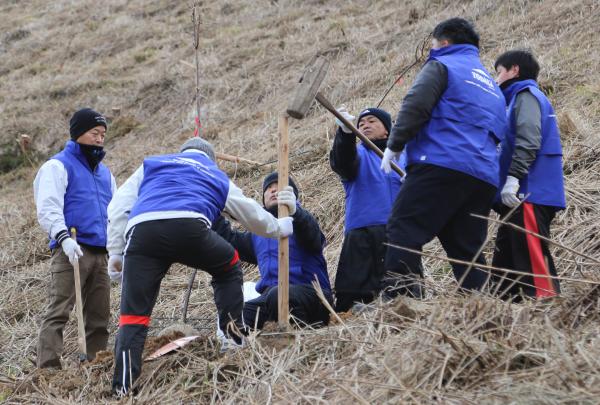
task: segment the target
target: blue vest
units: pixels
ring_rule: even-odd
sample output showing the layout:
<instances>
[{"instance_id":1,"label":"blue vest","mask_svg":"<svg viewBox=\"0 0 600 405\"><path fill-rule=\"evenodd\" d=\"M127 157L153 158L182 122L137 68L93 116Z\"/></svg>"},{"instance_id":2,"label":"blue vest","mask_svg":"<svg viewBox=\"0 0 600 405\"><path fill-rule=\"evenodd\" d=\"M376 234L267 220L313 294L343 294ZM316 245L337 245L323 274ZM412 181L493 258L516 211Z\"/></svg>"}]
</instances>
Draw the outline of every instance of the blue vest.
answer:
<instances>
[{"instance_id":1,"label":"blue vest","mask_svg":"<svg viewBox=\"0 0 600 405\"><path fill-rule=\"evenodd\" d=\"M407 165L418 163L432 164L462 172L498 187L498 151L497 144L503 139L506 124L504 99L500 90L480 61L478 49L471 45L460 44L447 46L430 52L429 60L436 60L447 67L448 79L447 87L432 112L431 118L413 139L406 144L407 156Z\"/></svg>"},{"instance_id":2,"label":"blue vest","mask_svg":"<svg viewBox=\"0 0 600 405\"><path fill-rule=\"evenodd\" d=\"M381 158L360 143L357 147L357 156L359 160L358 174L354 180L342 182L345 192L345 233L357 228L386 224L393 204L401 186L401 177L394 171L387 175L380 169ZM403 152L396 163L400 168L404 169L406 165L406 156Z\"/></svg>"},{"instance_id":3,"label":"blue vest","mask_svg":"<svg viewBox=\"0 0 600 405\"><path fill-rule=\"evenodd\" d=\"M93 173L78 143L68 140L64 149L51 158L61 161L67 171L68 183L64 198L64 206L63 211L66 225L69 232L71 227L76 228L78 242L88 245L100 247L105 247L107 240L107 207L112 197L112 180L110 171L104 164L99 163ZM52 250L59 244L51 238L49 246Z\"/></svg>"},{"instance_id":4,"label":"blue vest","mask_svg":"<svg viewBox=\"0 0 600 405\"><path fill-rule=\"evenodd\" d=\"M293 234L289 239L289 285L311 284L314 279L315 273L323 291L330 291L331 287L327 271L327 265L321 250L320 254L311 254L306 252L303 248L298 245ZM262 293L266 288L278 285L278 239L272 239L252 234L252 240L255 254L257 258L258 266L260 275L260 279L256 286L256 291Z\"/></svg>"},{"instance_id":5,"label":"blue vest","mask_svg":"<svg viewBox=\"0 0 600 405\"><path fill-rule=\"evenodd\" d=\"M528 90L537 100L540 106L541 118L541 145L534 162L530 167L527 175L520 180L519 196L523 198L529 194L526 201L540 205L546 205L564 209L566 205L563 176L562 151L560 136L555 113L548 99L539 89L537 83L533 80L523 80L511 84L503 91L508 105L507 114L509 125L505 139L501 145L500 170L500 184L499 191L504 186L512 160L514 151L516 130L516 121L514 107L518 93Z\"/></svg>"},{"instance_id":6,"label":"blue vest","mask_svg":"<svg viewBox=\"0 0 600 405\"><path fill-rule=\"evenodd\" d=\"M219 216L225 206L229 190L229 180L226 174L219 169L216 164L203 154L199 153L180 153L176 154L154 156L146 158L143 163L144 177L138 193L138 198L129 216L129 220L140 214L151 212L178 211L200 213L212 222Z\"/></svg>"}]
</instances>

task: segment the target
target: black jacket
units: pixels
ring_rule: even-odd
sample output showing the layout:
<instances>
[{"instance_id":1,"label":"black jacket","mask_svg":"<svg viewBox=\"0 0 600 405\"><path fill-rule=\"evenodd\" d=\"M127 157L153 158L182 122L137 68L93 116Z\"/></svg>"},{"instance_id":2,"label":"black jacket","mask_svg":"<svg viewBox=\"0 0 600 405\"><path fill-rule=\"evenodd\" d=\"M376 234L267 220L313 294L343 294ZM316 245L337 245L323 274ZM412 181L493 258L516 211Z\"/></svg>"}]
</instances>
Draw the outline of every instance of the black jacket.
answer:
<instances>
[{"instance_id":1,"label":"black jacket","mask_svg":"<svg viewBox=\"0 0 600 405\"><path fill-rule=\"evenodd\" d=\"M298 244L309 253L319 254L325 244L325 238L316 219L306 210L298 205L296 211L293 216L293 224L294 236ZM231 244L238 252L242 261L253 264L257 264L257 259L252 240L252 234L247 231L239 231L232 228L230 223L224 216L220 216L213 224L212 229Z\"/></svg>"},{"instance_id":2,"label":"black jacket","mask_svg":"<svg viewBox=\"0 0 600 405\"><path fill-rule=\"evenodd\" d=\"M330 153L330 165L333 171L339 175L342 180L347 181L353 181L358 174L359 162L356 146L356 136L352 133L345 133L338 127ZM379 149L384 150L388 139L373 141L373 142Z\"/></svg>"}]
</instances>

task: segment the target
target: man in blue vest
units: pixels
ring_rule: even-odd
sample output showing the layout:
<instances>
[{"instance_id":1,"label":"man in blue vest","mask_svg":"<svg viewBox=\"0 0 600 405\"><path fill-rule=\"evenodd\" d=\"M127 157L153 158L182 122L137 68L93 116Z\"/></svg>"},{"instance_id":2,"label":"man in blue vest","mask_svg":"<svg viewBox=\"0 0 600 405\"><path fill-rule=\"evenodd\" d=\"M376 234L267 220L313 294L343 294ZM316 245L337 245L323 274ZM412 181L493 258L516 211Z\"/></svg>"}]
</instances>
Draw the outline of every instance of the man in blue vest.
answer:
<instances>
[{"instance_id":1,"label":"man in blue vest","mask_svg":"<svg viewBox=\"0 0 600 405\"><path fill-rule=\"evenodd\" d=\"M63 349L63 330L75 302L75 294L73 264L78 261L80 270L85 324L87 355L92 360L98 351L106 349L108 334L110 281L106 272L107 207L116 187L115 180L109 170L101 161L105 155L103 147L107 125L106 120L100 113L86 107L76 112L70 120L70 137L63 151L55 155L41 166L34 181L34 195L39 223L49 236L52 255L50 270L52 277L49 293L50 303L40 329L37 351L37 366L41 368L51 367L61 368L61 356ZM72 227L76 228L77 242L71 238L69 232Z\"/></svg>"},{"instance_id":2,"label":"man in blue vest","mask_svg":"<svg viewBox=\"0 0 600 405\"><path fill-rule=\"evenodd\" d=\"M323 253L325 238L315 218L297 202L298 190L293 180L289 177L289 186L278 192L278 173L274 172L265 177L263 184L263 204L265 211L274 217L278 216L278 205L288 205L290 215L293 219L293 234L289 239L289 312L303 324L316 325L328 324L329 313L315 292L312 282L317 279L326 298L332 303L331 289L327 270L327 266ZM256 290L261 296L244 303L244 323L251 327L263 328L265 321L278 321L278 240L250 233L233 230L225 218L221 216L212 228L236 248L242 261L258 265L260 279L256 285Z\"/></svg>"},{"instance_id":3,"label":"man in blue vest","mask_svg":"<svg viewBox=\"0 0 600 405\"><path fill-rule=\"evenodd\" d=\"M339 259L335 283L336 311L341 312L348 311L356 302L369 303L380 291L380 285L384 272L384 261L386 250L385 225L391 212L391 208L400 188L402 178L395 172L385 174L379 168L382 159L374 152L361 143L357 144L355 135L339 121L335 121L339 125L330 154L330 166L340 176L345 192L345 228L344 239ZM357 124L358 129L379 148L384 152L391 126L391 116L387 111L377 108L368 108L359 113ZM355 118L344 108L338 109L350 122ZM405 162L397 162L402 168Z\"/></svg>"},{"instance_id":4,"label":"man in blue vest","mask_svg":"<svg viewBox=\"0 0 600 405\"><path fill-rule=\"evenodd\" d=\"M395 202L387 227L387 236L390 244L421 251L423 246L437 236L449 258L485 264L485 259L478 252L487 235L487 222L470 214L488 216L498 185L498 144L503 138L505 130L505 107L502 93L479 59L479 37L471 23L461 18L452 18L437 25L433 32L433 46L428 59L405 97L388 141L381 167L386 172L390 171L390 160L397 157L404 148L407 155L407 177ZM400 294L422 297L421 280L423 273L420 256L402 249L389 247L386 255L385 270L391 273L384 283L390 297ZM453 272L461 288L468 290L480 290L487 283L487 273L479 269L452 262Z\"/></svg>"},{"instance_id":5,"label":"man in blue vest","mask_svg":"<svg viewBox=\"0 0 600 405\"><path fill-rule=\"evenodd\" d=\"M262 209L254 200L247 198L216 164L213 147L207 142L196 136L183 144L179 153L147 157L143 163L116 193L108 208L108 269L112 279L122 278L119 330L115 345L115 368L112 387L115 392L125 395L131 388L131 384L141 375L142 353L150 321L150 317L160 288L161 281L172 264L179 263L206 271L212 276L212 284L220 327L225 336L240 344L243 340L238 331L245 329L241 318L243 306L242 279L238 253L230 244L211 229L212 223L225 211L248 229L261 236L274 238L291 235L292 231L292 219L288 217L278 220Z\"/></svg>"},{"instance_id":6,"label":"man in blue vest","mask_svg":"<svg viewBox=\"0 0 600 405\"><path fill-rule=\"evenodd\" d=\"M495 208L502 217L518 205L507 222L548 238L550 234L550 224L557 211L564 209L566 205L563 179L562 150L555 112L547 97L540 91L536 80L540 69L538 63L530 52L522 50L513 50L500 55L495 63L497 81L504 95L507 107L508 131L502 145L500 161L500 192L496 199ZM532 275L524 276L509 273L495 272L498 293L505 298L519 299L523 296L542 298L556 296L561 292L558 280L547 278L557 274L547 242L533 234L523 232L508 226L501 226L497 234L493 266L527 272Z\"/></svg>"}]
</instances>

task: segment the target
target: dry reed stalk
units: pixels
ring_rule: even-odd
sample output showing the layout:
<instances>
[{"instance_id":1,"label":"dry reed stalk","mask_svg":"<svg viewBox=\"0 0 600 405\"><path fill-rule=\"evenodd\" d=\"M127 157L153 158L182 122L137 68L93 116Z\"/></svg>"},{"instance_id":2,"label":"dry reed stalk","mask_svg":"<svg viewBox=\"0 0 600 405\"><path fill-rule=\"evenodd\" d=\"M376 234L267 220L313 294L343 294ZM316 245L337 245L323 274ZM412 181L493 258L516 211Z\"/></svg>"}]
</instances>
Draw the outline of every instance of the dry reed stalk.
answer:
<instances>
[{"instance_id":1,"label":"dry reed stalk","mask_svg":"<svg viewBox=\"0 0 600 405\"><path fill-rule=\"evenodd\" d=\"M387 243L385 244L388 246L403 250L426 257L428 257L440 260L446 260L452 263L467 265L472 262L446 257L445 259L443 256L430 254L418 250ZM532 274L528 272L492 266L490 265L477 264L477 268L518 275L530 276ZM555 279L561 281L565 281L582 283L596 285L600 285L600 281L596 281L584 279L578 279L560 276L544 275L536 275L536 277L551 279Z\"/></svg>"}]
</instances>

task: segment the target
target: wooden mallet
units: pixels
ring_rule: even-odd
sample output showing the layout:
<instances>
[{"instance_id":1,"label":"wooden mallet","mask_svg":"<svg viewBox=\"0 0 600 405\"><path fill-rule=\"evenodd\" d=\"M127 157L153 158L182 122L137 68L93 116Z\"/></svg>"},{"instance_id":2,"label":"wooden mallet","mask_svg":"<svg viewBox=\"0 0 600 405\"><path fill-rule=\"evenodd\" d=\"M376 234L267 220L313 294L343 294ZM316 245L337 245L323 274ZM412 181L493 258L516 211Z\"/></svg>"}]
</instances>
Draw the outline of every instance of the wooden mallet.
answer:
<instances>
[{"instance_id":1,"label":"wooden mallet","mask_svg":"<svg viewBox=\"0 0 600 405\"><path fill-rule=\"evenodd\" d=\"M300 79L298 88L288 106L287 110L278 119L278 192L288 186L289 172L289 116L301 120L308 110L327 72L329 64L325 58L314 58L308 65ZM285 329L289 328L289 237L279 238L278 247L278 324L280 328ZM283 218L289 216L288 206L278 205L278 217Z\"/></svg>"},{"instance_id":2,"label":"wooden mallet","mask_svg":"<svg viewBox=\"0 0 600 405\"><path fill-rule=\"evenodd\" d=\"M324 79L329 65L327 61L322 57L318 57L311 62L301 78L298 87L287 110L288 115L298 119L304 118L315 98L321 105L335 116L362 141L364 145L376 153L381 159L384 153L370 140L350 122L339 113L323 94L319 93L319 87ZM402 177L406 174L392 161L391 168Z\"/></svg>"},{"instance_id":3,"label":"wooden mallet","mask_svg":"<svg viewBox=\"0 0 600 405\"><path fill-rule=\"evenodd\" d=\"M279 137L278 148L278 191L282 190L288 186L289 172L289 116L301 120L308 110L327 72L329 64L325 58L317 57L309 63L299 81L299 85L292 98L285 113L279 117L278 126ZM289 325L289 238L279 238L278 261L278 323L281 329L286 329ZM289 217L289 210L287 206L278 205L278 218Z\"/></svg>"}]
</instances>

